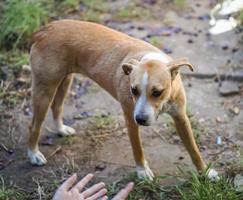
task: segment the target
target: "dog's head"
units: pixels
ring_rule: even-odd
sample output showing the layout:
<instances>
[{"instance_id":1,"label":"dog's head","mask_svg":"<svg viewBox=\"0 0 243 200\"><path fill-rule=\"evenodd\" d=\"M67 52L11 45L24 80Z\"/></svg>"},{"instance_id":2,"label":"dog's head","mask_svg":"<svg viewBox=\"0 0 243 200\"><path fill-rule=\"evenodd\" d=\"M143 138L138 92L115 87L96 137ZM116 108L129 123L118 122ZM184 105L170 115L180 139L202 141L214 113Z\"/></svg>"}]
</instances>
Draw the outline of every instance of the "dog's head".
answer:
<instances>
[{"instance_id":1,"label":"dog's head","mask_svg":"<svg viewBox=\"0 0 243 200\"><path fill-rule=\"evenodd\" d=\"M188 62L186 58L182 58L171 62L167 64L163 63L158 60L153 60L139 61L132 58L129 62L122 65L124 73L129 76L130 80L130 89L135 103L134 114L134 119L139 125L148 126L157 119L159 114L162 109L164 104L169 100L171 95L172 83L175 79L179 71L179 68L183 66L187 66L193 71L192 65Z\"/></svg>"}]
</instances>

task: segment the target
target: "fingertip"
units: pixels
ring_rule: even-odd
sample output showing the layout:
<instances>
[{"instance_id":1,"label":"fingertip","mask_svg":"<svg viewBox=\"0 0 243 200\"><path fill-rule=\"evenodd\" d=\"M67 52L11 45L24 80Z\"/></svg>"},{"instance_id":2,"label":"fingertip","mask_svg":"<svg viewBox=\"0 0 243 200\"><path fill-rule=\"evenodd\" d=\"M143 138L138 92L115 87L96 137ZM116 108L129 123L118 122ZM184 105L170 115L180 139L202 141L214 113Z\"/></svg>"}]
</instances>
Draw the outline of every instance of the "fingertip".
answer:
<instances>
[{"instance_id":1,"label":"fingertip","mask_svg":"<svg viewBox=\"0 0 243 200\"><path fill-rule=\"evenodd\" d=\"M75 173L70 177L73 177L77 178L77 174Z\"/></svg>"},{"instance_id":2,"label":"fingertip","mask_svg":"<svg viewBox=\"0 0 243 200\"><path fill-rule=\"evenodd\" d=\"M130 182L127 184L133 187L134 186L134 182Z\"/></svg>"},{"instance_id":3,"label":"fingertip","mask_svg":"<svg viewBox=\"0 0 243 200\"><path fill-rule=\"evenodd\" d=\"M104 196L104 198L103 196L101 200L107 200L108 198L108 196Z\"/></svg>"},{"instance_id":4,"label":"fingertip","mask_svg":"<svg viewBox=\"0 0 243 200\"><path fill-rule=\"evenodd\" d=\"M103 187L107 186L106 185L104 182L100 182L100 185Z\"/></svg>"},{"instance_id":5,"label":"fingertip","mask_svg":"<svg viewBox=\"0 0 243 200\"><path fill-rule=\"evenodd\" d=\"M93 177L95 175L91 173L90 173L86 175L89 177Z\"/></svg>"},{"instance_id":6,"label":"fingertip","mask_svg":"<svg viewBox=\"0 0 243 200\"><path fill-rule=\"evenodd\" d=\"M105 194L108 192L106 188L103 189L103 190Z\"/></svg>"}]
</instances>

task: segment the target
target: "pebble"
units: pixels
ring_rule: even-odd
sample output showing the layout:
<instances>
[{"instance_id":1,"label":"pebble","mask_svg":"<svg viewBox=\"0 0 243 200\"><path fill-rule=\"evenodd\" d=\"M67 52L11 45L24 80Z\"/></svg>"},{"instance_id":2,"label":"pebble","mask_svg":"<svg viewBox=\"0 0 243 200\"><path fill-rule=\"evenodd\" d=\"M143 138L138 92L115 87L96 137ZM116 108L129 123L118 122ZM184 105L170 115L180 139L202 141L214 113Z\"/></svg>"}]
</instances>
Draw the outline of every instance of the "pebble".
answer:
<instances>
[{"instance_id":1,"label":"pebble","mask_svg":"<svg viewBox=\"0 0 243 200\"><path fill-rule=\"evenodd\" d=\"M172 49L168 48L164 48L162 49L166 54L170 54L173 53Z\"/></svg>"},{"instance_id":2,"label":"pebble","mask_svg":"<svg viewBox=\"0 0 243 200\"><path fill-rule=\"evenodd\" d=\"M240 192L242 192L243 190L243 176L239 174L237 174L234 179L234 186L235 186L237 191Z\"/></svg>"},{"instance_id":3,"label":"pebble","mask_svg":"<svg viewBox=\"0 0 243 200\"><path fill-rule=\"evenodd\" d=\"M228 96L232 95L239 94L240 91L237 83L230 81L223 81L220 87L219 88L219 93L223 96Z\"/></svg>"},{"instance_id":4,"label":"pebble","mask_svg":"<svg viewBox=\"0 0 243 200\"><path fill-rule=\"evenodd\" d=\"M191 39L190 39L186 42L191 43L195 42Z\"/></svg>"},{"instance_id":5,"label":"pebble","mask_svg":"<svg viewBox=\"0 0 243 200\"><path fill-rule=\"evenodd\" d=\"M228 50L229 49L228 45L223 45L222 48L222 50Z\"/></svg>"},{"instance_id":6,"label":"pebble","mask_svg":"<svg viewBox=\"0 0 243 200\"><path fill-rule=\"evenodd\" d=\"M232 107L228 110L231 112L236 115L237 115L241 112L240 111L239 107L235 106L233 107Z\"/></svg>"},{"instance_id":7,"label":"pebble","mask_svg":"<svg viewBox=\"0 0 243 200\"><path fill-rule=\"evenodd\" d=\"M103 163L96 165L95 168L96 171L103 171L106 167L107 166Z\"/></svg>"}]
</instances>

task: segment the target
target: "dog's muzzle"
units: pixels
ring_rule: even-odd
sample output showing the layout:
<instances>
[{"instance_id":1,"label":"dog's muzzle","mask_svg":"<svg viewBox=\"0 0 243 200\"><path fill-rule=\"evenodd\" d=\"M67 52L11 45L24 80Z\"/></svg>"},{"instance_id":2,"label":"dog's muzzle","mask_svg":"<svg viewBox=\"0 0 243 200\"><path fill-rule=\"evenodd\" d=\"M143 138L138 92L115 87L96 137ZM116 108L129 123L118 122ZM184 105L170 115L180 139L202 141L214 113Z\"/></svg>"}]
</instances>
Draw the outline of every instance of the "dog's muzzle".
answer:
<instances>
[{"instance_id":1,"label":"dog's muzzle","mask_svg":"<svg viewBox=\"0 0 243 200\"><path fill-rule=\"evenodd\" d=\"M137 124L144 126L149 126L150 125L149 116L145 114L137 114L135 117L135 122L136 120Z\"/></svg>"}]
</instances>

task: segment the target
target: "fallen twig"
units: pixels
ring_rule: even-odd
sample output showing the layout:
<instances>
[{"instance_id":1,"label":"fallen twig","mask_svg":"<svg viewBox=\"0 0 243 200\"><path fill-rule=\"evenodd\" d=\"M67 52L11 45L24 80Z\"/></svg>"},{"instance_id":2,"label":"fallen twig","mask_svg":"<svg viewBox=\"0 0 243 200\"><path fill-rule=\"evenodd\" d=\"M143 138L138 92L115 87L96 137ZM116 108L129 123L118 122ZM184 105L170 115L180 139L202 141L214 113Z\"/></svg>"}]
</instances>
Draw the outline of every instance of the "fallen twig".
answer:
<instances>
[{"instance_id":1,"label":"fallen twig","mask_svg":"<svg viewBox=\"0 0 243 200\"><path fill-rule=\"evenodd\" d=\"M58 145L56 149L47 157L47 161L48 160L52 157L58 152L60 151L62 147Z\"/></svg>"}]
</instances>

